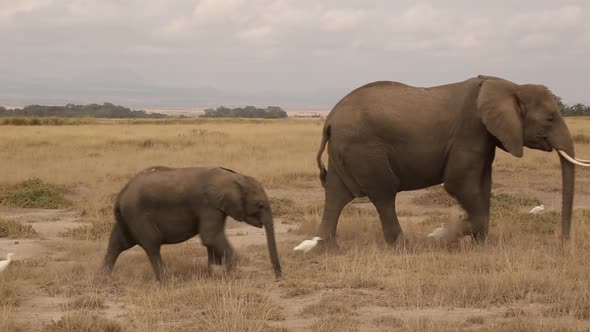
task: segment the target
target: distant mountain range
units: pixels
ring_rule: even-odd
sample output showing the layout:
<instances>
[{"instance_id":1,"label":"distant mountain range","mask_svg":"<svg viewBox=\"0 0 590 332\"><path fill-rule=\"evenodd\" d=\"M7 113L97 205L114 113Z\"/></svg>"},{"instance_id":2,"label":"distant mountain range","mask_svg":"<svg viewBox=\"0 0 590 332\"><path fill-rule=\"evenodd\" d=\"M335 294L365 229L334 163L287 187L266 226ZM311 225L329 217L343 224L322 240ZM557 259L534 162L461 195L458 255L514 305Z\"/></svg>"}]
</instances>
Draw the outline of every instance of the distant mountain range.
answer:
<instances>
[{"instance_id":1,"label":"distant mountain range","mask_svg":"<svg viewBox=\"0 0 590 332\"><path fill-rule=\"evenodd\" d=\"M47 105L83 104L108 102L136 109L152 109L165 108L170 109L215 107L220 105L229 106L243 106L247 105L264 106L279 106L285 108L304 108L312 107L330 108L349 91L342 89L325 89L307 92L290 93L270 91L243 93L228 91L220 87L172 87L160 86L144 79L132 71L126 70L110 69L95 73L82 75L67 79L57 80L53 78L25 76L5 72L0 69L0 105L8 107L36 104Z\"/></svg>"}]
</instances>

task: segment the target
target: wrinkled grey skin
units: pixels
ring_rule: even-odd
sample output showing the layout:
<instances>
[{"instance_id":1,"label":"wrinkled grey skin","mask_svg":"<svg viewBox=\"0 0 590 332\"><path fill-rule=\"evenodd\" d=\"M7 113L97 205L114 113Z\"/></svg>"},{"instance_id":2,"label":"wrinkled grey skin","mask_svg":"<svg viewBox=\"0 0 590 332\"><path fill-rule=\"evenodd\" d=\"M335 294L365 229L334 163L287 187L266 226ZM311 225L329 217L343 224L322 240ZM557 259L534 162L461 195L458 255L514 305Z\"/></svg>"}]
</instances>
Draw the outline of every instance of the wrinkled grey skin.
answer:
<instances>
[{"instance_id":1,"label":"wrinkled grey skin","mask_svg":"<svg viewBox=\"0 0 590 332\"><path fill-rule=\"evenodd\" d=\"M166 270L160 254L161 244L173 244L183 242L199 234L208 254L208 265L221 265L224 259L228 272L232 267L234 252L225 235L225 217L230 216L238 221L242 221L259 228L265 227L270 257L277 278L281 278L281 269L274 236L272 212L264 189L256 179L240 174L228 169L216 167L171 168L162 166L155 166L142 171L132 178L117 196L114 208L116 222L113 226L106 255L101 270L103 274L110 274L120 253L136 245L142 246L148 256L157 279L161 281L166 277Z\"/></svg>"},{"instance_id":2,"label":"wrinkled grey skin","mask_svg":"<svg viewBox=\"0 0 590 332\"><path fill-rule=\"evenodd\" d=\"M454 227L455 239L463 235L471 235L479 242L485 241L488 230L492 168L496 146L519 158L523 156L523 147L547 151L559 148L574 157L574 146L568 129L549 90L541 85L521 85L499 78L481 75L458 83L426 88L413 87L401 83L385 81L371 83L354 90L337 103L325 122L322 141L317 155L320 177L325 189L325 206L317 234L324 239L324 245L335 245L336 228L341 211L355 197L368 196L377 209L387 244L393 244L402 233L395 209L395 200L397 192L421 189L444 182L444 189L457 200L467 212L467 218ZM574 189L574 166L560 155L562 171L562 238L569 238ZM327 143L329 170L325 168L321 158Z\"/></svg>"}]
</instances>

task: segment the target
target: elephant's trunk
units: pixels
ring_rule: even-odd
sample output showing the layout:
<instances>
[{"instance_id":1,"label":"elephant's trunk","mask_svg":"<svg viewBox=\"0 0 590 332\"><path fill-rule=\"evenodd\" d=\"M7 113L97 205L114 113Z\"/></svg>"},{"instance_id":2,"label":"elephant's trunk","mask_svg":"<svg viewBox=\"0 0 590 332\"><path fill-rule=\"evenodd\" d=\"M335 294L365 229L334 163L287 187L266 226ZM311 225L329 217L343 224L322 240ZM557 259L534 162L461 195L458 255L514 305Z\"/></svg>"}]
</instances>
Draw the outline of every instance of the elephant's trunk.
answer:
<instances>
[{"instance_id":1,"label":"elephant's trunk","mask_svg":"<svg viewBox=\"0 0 590 332\"><path fill-rule=\"evenodd\" d=\"M267 215L262 218L265 229L269 254L274 271L275 275L277 279L281 279L282 273L276 244L272 214L268 211Z\"/></svg>"},{"instance_id":2,"label":"elephant's trunk","mask_svg":"<svg viewBox=\"0 0 590 332\"><path fill-rule=\"evenodd\" d=\"M562 240L568 240L570 235L572 213L574 193L574 188L575 172L574 165L566 160L563 156L560 155L560 160L562 172Z\"/></svg>"},{"instance_id":3,"label":"elephant's trunk","mask_svg":"<svg viewBox=\"0 0 590 332\"><path fill-rule=\"evenodd\" d=\"M552 129L548 138L551 146L557 150L560 160L562 175L562 211L561 215L562 221L562 240L565 241L569 239L570 233L572 213L574 194L575 171L574 164L565 157L562 152L564 152L571 157L575 157L573 142L566 124L564 120L560 117L558 117L554 126Z\"/></svg>"}]
</instances>

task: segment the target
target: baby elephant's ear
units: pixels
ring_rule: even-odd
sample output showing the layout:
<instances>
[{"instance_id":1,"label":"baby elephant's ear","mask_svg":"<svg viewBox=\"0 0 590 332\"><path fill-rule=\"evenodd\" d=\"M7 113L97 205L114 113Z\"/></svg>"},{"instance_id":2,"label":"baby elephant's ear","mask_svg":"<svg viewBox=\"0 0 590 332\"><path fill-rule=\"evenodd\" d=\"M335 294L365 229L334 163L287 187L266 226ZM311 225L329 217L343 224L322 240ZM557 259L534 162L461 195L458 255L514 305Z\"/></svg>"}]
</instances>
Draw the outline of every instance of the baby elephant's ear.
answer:
<instances>
[{"instance_id":1,"label":"baby elephant's ear","mask_svg":"<svg viewBox=\"0 0 590 332\"><path fill-rule=\"evenodd\" d=\"M238 221L245 221L245 214L242 190L240 184L233 177L229 178L214 177L205 187L205 195L212 206L222 211L227 215Z\"/></svg>"}]
</instances>

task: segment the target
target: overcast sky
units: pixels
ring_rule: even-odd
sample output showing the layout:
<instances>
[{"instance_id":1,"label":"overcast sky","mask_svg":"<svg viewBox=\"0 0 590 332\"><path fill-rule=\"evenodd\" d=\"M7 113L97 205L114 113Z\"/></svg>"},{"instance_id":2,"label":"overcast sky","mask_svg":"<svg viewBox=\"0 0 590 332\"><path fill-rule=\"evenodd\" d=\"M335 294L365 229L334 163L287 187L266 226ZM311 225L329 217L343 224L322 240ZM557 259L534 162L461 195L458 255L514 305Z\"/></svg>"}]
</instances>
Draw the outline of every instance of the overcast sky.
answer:
<instances>
[{"instance_id":1,"label":"overcast sky","mask_svg":"<svg viewBox=\"0 0 590 332\"><path fill-rule=\"evenodd\" d=\"M46 83L107 73L120 74L121 79L173 87L211 87L239 92L284 92L305 94L330 89L347 91L370 81L391 80L422 86L435 85L458 81L480 74L501 76L522 83L540 83L548 86L569 103L578 102L590 103L590 1L552 1L546 0L492 1L450 0L446 1L336 0L195 0L0 0L0 81Z\"/></svg>"}]
</instances>

